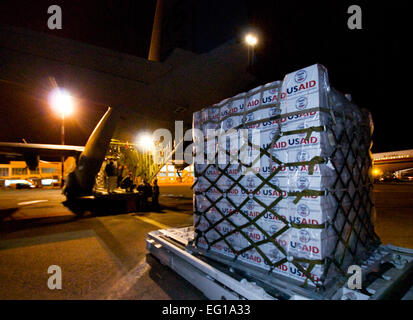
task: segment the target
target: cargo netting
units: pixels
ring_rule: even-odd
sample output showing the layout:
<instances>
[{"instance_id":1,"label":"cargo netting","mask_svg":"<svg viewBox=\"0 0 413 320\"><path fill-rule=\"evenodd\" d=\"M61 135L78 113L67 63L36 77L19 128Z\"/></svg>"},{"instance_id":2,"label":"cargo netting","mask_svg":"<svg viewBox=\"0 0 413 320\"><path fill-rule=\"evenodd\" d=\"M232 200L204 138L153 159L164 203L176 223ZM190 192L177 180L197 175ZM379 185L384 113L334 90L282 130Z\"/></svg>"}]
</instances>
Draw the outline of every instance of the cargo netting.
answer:
<instances>
[{"instance_id":1,"label":"cargo netting","mask_svg":"<svg viewBox=\"0 0 413 320\"><path fill-rule=\"evenodd\" d=\"M372 197L372 183L370 175L372 163L370 150L373 127L371 116L368 111L360 109L346 97L329 86L327 70L322 65L314 65L287 75L283 81L276 81L223 101L194 114L194 153L204 151L208 157L195 157L194 210L195 237L192 246L213 256L223 256L247 265L253 265L266 271L298 280L304 285L321 287L337 275L347 276L348 265L356 264L360 265L380 243L373 226L374 208Z\"/></svg>"}]
</instances>

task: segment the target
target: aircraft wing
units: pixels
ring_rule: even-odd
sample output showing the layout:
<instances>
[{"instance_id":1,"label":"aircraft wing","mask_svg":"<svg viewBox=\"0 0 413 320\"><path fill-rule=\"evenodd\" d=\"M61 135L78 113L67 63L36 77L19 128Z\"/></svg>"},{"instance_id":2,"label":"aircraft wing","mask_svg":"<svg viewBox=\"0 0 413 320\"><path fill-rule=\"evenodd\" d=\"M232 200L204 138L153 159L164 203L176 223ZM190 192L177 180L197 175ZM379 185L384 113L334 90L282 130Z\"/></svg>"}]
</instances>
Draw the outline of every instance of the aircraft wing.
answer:
<instances>
[{"instance_id":1,"label":"aircraft wing","mask_svg":"<svg viewBox=\"0 0 413 320\"><path fill-rule=\"evenodd\" d=\"M80 146L63 145L43 144L26 143L4 142L0 142L0 154L8 156L24 156L28 154L33 154L44 157L74 156L80 155L79 154L84 151L84 147Z\"/></svg>"}]
</instances>

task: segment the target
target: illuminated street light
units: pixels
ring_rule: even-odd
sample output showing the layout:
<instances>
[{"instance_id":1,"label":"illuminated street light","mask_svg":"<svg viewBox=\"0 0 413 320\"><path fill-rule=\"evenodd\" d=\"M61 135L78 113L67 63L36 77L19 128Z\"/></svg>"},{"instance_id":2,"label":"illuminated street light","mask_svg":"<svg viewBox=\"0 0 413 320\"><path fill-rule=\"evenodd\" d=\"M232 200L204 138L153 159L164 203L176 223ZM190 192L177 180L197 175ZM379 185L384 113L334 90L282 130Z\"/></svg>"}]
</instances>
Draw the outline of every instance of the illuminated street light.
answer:
<instances>
[{"instance_id":1,"label":"illuminated street light","mask_svg":"<svg viewBox=\"0 0 413 320\"><path fill-rule=\"evenodd\" d=\"M258 41L257 37L252 34L248 34L247 36L246 34L245 40L248 45L254 47L258 42Z\"/></svg>"},{"instance_id":2,"label":"illuminated street light","mask_svg":"<svg viewBox=\"0 0 413 320\"><path fill-rule=\"evenodd\" d=\"M50 94L49 98L49 102L52 108L58 113L62 120L61 125L61 144L64 145L65 143L65 127L64 120L65 122L65 117L73 113L74 109L73 99L69 93L65 89L59 88L55 88ZM62 162L61 167L61 187L65 186L64 185L64 156L62 156L61 161Z\"/></svg>"},{"instance_id":3,"label":"illuminated street light","mask_svg":"<svg viewBox=\"0 0 413 320\"><path fill-rule=\"evenodd\" d=\"M152 150L154 146L154 143L151 135L150 135L146 133L138 136L138 140L137 142L140 148L146 151Z\"/></svg>"},{"instance_id":4,"label":"illuminated street light","mask_svg":"<svg viewBox=\"0 0 413 320\"><path fill-rule=\"evenodd\" d=\"M245 43L247 44L248 48L248 67L251 72L253 71L253 63L255 56L255 46L257 45L258 41L258 40L257 36L256 36L251 33L250 33L245 36Z\"/></svg>"},{"instance_id":5,"label":"illuminated street light","mask_svg":"<svg viewBox=\"0 0 413 320\"><path fill-rule=\"evenodd\" d=\"M73 113L74 109L73 101L72 98L69 93L65 90L60 88L56 88L51 92L50 97L50 104L55 111L63 118Z\"/></svg>"}]
</instances>

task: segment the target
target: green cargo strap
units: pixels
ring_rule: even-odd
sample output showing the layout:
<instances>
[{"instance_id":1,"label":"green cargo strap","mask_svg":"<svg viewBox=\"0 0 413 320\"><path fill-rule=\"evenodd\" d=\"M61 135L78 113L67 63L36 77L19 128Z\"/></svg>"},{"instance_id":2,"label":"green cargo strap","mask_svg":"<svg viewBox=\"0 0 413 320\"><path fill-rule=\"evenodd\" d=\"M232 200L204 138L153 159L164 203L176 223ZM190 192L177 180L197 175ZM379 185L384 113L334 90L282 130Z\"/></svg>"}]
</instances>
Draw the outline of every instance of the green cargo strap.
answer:
<instances>
[{"instance_id":1,"label":"green cargo strap","mask_svg":"<svg viewBox=\"0 0 413 320\"><path fill-rule=\"evenodd\" d=\"M314 169L315 165L320 164L326 163L328 161L322 157L318 156L314 156L313 158L308 161L294 162L289 163L285 163L285 166L295 166L308 165L309 167L309 175L311 175L314 173Z\"/></svg>"},{"instance_id":2,"label":"green cargo strap","mask_svg":"<svg viewBox=\"0 0 413 320\"><path fill-rule=\"evenodd\" d=\"M288 192L288 196L298 196L294 199L293 203L296 204L300 201L302 197L309 196L323 196L325 195L325 191L313 190L306 189L299 192Z\"/></svg>"},{"instance_id":3,"label":"green cargo strap","mask_svg":"<svg viewBox=\"0 0 413 320\"><path fill-rule=\"evenodd\" d=\"M294 228L299 229L324 229L326 225L325 223L319 224L299 224L290 222L289 225Z\"/></svg>"}]
</instances>

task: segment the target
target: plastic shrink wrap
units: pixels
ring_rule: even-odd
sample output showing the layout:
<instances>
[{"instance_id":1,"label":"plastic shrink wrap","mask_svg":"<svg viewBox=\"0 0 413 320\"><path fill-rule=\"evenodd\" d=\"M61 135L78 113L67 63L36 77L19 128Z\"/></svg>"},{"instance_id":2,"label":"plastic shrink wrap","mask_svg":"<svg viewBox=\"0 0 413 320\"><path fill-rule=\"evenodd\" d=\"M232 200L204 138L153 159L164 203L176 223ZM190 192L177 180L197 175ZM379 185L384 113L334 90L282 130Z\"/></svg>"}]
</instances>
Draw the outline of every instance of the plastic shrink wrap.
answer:
<instances>
[{"instance_id":1,"label":"plastic shrink wrap","mask_svg":"<svg viewBox=\"0 0 413 320\"><path fill-rule=\"evenodd\" d=\"M195 161L194 208L194 224L197 236L192 246L210 253L211 257L227 256L245 264L253 265L276 274L292 278L313 286L324 285L338 273L345 273L347 267L368 255L370 251L379 241L374 231L371 218L373 207L369 174L371 163L369 152L371 144L370 117L329 85L327 70L323 66L316 64L286 75L283 81L275 81L238 95L195 113L193 117L193 127L200 130L204 136L203 143L195 143L194 152L204 152L204 161ZM193 139L199 142L198 136Z\"/></svg>"}]
</instances>

